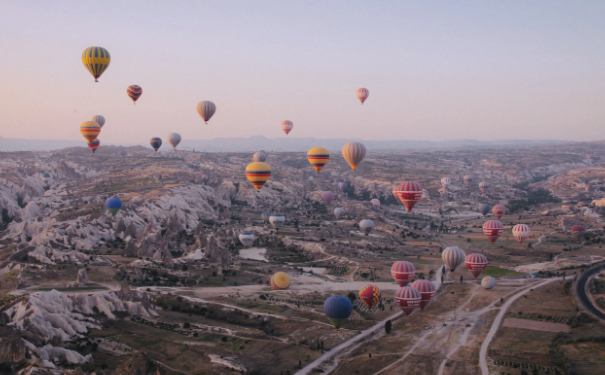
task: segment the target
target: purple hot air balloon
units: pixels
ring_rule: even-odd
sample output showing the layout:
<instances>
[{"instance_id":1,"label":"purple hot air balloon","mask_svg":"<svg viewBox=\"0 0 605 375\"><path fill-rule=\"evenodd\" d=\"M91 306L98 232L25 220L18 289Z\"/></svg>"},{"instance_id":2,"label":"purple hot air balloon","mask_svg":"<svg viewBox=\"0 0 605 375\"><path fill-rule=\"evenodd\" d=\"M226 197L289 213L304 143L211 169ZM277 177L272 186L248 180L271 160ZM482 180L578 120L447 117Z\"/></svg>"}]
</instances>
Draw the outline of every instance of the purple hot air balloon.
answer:
<instances>
[{"instance_id":1,"label":"purple hot air balloon","mask_svg":"<svg viewBox=\"0 0 605 375\"><path fill-rule=\"evenodd\" d=\"M322 198L324 202L328 205L332 202L334 198L334 194L330 191L326 191L322 193Z\"/></svg>"}]
</instances>

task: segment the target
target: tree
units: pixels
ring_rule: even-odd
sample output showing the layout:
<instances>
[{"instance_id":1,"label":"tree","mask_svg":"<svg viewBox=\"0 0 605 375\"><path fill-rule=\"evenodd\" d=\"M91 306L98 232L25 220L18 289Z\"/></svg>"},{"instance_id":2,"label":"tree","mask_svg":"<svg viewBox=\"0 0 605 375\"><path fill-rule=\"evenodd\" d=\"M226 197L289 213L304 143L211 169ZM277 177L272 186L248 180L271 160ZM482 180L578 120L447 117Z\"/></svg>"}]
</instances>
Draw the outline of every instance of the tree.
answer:
<instances>
[{"instance_id":1,"label":"tree","mask_svg":"<svg viewBox=\"0 0 605 375\"><path fill-rule=\"evenodd\" d=\"M387 322L385 324L385 331L388 335L390 333L392 328L392 324L391 320L387 320Z\"/></svg>"},{"instance_id":2,"label":"tree","mask_svg":"<svg viewBox=\"0 0 605 375\"><path fill-rule=\"evenodd\" d=\"M356 299L356 295L352 292L349 292L347 296L348 298L353 304Z\"/></svg>"},{"instance_id":3,"label":"tree","mask_svg":"<svg viewBox=\"0 0 605 375\"><path fill-rule=\"evenodd\" d=\"M461 274L460 279L460 283L464 282L463 281L463 277Z\"/></svg>"}]
</instances>

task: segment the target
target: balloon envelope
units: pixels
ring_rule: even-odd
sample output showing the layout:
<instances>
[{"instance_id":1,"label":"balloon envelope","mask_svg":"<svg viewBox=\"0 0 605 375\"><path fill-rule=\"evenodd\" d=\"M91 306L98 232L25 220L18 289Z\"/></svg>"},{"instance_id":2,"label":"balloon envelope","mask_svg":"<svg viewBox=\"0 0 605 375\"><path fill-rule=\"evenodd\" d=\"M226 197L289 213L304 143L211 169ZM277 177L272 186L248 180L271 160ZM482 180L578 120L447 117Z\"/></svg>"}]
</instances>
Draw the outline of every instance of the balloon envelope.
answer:
<instances>
[{"instance_id":1,"label":"balloon envelope","mask_svg":"<svg viewBox=\"0 0 605 375\"><path fill-rule=\"evenodd\" d=\"M179 142L180 144L181 138L180 134L176 133L170 133L168 136L168 140L169 142L176 151L177 144L178 146Z\"/></svg>"},{"instance_id":2,"label":"balloon envelope","mask_svg":"<svg viewBox=\"0 0 605 375\"><path fill-rule=\"evenodd\" d=\"M289 133L293 128L293 124L291 121L287 120L286 120L281 123L281 127L285 134L288 135Z\"/></svg>"},{"instance_id":3,"label":"balloon envelope","mask_svg":"<svg viewBox=\"0 0 605 375\"><path fill-rule=\"evenodd\" d=\"M488 204L479 204L479 210L482 214L484 217L488 214L491 209L490 205Z\"/></svg>"},{"instance_id":4,"label":"balloon envelope","mask_svg":"<svg viewBox=\"0 0 605 375\"><path fill-rule=\"evenodd\" d=\"M370 284L371 285L366 285L361 288L359 292L359 296L363 303L365 303L369 309L371 309L376 306L379 302L381 297L381 290L376 285Z\"/></svg>"},{"instance_id":5,"label":"balloon envelope","mask_svg":"<svg viewBox=\"0 0 605 375\"><path fill-rule=\"evenodd\" d=\"M404 286L414 279L416 272L416 267L411 262L405 261L397 261L392 265L391 272L393 279L397 282L400 287Z\"/></svg>"},{"instance_id":6,"label":"balloon envelope","mask_svg":"<svg viewBox=\"0 0 605 375\"><path fill-rule=\"evenodd\" d=\"M517 239L519 243L522 243L525 239L529 237L531 231L529 226L525 224L518 224L514 226L512 230L513 236Z\"/></svg>"},{"instance_id":7,"label":"balloon envelope","mask_svg":"<svg viewBox=\"0 0 605 375\"><path fill-rule=\"evenodd\" d=\"M134 103L135 102L141 97L142 93L142 89L140 86L136 85L132 85L127 88L127 94L131 99Z\"/></svg>"},{"instance_id":8,"label":"balloon envelope","mask_svg":"<svg viewBox=\"0 0 605 375\"><path fill-rule=\"evenodd\" d=\"M432 300L436 293L436 289L433 283L427 280L420 279L413 282L410 286L420 291L421 295L420 310L424 310L431 300Z\"/></svg>"},{"instance_id":9,"label":"balloon envelope","mask_svg":"<svg viewBox=\"0 0 605 375\"><path fill-rule=\"evenodd\" d=\"M477 253L473 253L468 255L465 260L465 264L467 268L473 276L476 279L487 266L489 262L486 257L482 254Z\"/></svg>"},{"instance_id":10,"label":"balloon envelope","mask_svg":"<svg viewBox=\"0 0 605 375\"><path fill-rule=\"evenodd\" d=\"M151 137L150 143L151 147L157 152L157 150L161 147L162 143L162 141L160 138L156 137L152 138Z\"/></svg>"},{"instance_id":11,"label":"balloon envelope","mask_svg":"<svg viewBox=\"0 0 605 375\"><path fill-rule=\"evenodd\" d=\"M105 123L105 119L104 117L100 115L97 115L92 117L92 121L98 123L101 128L103 127Z\"/></svg>"},{"instance_id":12,"label":"balloon envelope","mask_svg":"<svg viewBox=\"0 0 605 375\"><path fill-rule=\"evenodd\" d=\"M496 284L496 280L492 277L491 276L487 276L483 278L481 282L481 286L485 289L490 289L494 288Z\"/></svg>"},{"instance_id":13,"label":"balloon envelope","mask_svg":"<svg viewBox=\"0 0 605 375\"><path fill-rule=\"evenodd\" d=\"M347 297L341 296L331 296L325 300L324 305L324 312L325 314L336 329L340 328L352 314L353 308L351 301Z\"/></svg>"},{"instance_id":14,"label":"balloon envelope","mask_svg":"<svg viewBox=\"0 0 605 375\"><path fill-rule=\"evenodd\" d=\"M483 225L483 231L484 233L491 243L494 243L500 236L503 232L504 228L502 223L500 221L496 220L487 220Z\"/></svg>"},{"instance_id":15,"label":"balloon envelope","mask_svg":"<svg viewBox=\"0 0 605 375\"><path fill-rule=\"evenodd\" d=\"M96 150L100 145L100 143L99 139L95 139L95 140L88 142L87 143L88 146L92 151L94 154Z\"/></svg>"},{"instance_id":16,"label":"balloon envelope","mask_svg":"<svg viewBox=\"0 0 605 375\"><path fill-rule=\"evenodd\" d=\"M369 219L364 219L360 221L359 226L362 232L364 232L366 236L368 236L370 232L374 229L375 225L373 221Z\"/></svg>"},{"instance_id":17,"label":"balloon envelope","mask_svg":"<svg viewBox=\"0 0 605 375\"><path fill-rule=\"evenodd\" d=\"M101 130L101 128L99 124L93 121L85 121L87 122L83 122L80 126L80 130L83 137L89 142L95 140L99 134Z\"/></svg>"},{"instance_id":18,"label":"balloon envelope","mask_svg":"<svg viewBox=\"0 0 605 375\"><path fill-rule=\"evenodd\" d=\"M364 158L366 154L366 149L364 145L358 142L349 142L343 146L342 150L342 154L345 159L354 171Z\"/></svg>"},{"instance_id":19,"label":"balloon envelope","mask_svg":"<svg viewBox=\"0 0 605 375\"><path fill-rule=\"evenodd\" d=\"M266 161L268 156L266 152L263 150L261 150L253 154L253 161L256 162L264 162Z\"/></svg>"},{"instance_id":20,"label":"balloon envelope","mask_svg":"<svg viewBox=\"0 0 605 375\"><path fill-rule=\"evenodd\" d=\"M406 206L408 212L411 212L416 203L422 199L423 191L422 185L420 183L413 181L406 181L401 184L393 189L393 195Z\"/></svg>"},{"instance_id":21,"label":"balloon envelope","mask_svg":"<svg viewBox=\"0 0 605 375\"><path fill-rule=\"evenodd\" d=\"M498 204L499 205L494 205L492 209L493 214L495 215L498 220L504 215L506 211L506 207L502 205Z\"/></svg>"},{"instance_id":22,"label":"balloon envelope","mask_svg":"<svg viewBox=\"0 0 605 375\"><path fill-rule=\"evenodd\" d=\"M469 175L465 175L463 178L464 181L467 186L471 185L470 184L473 180L473 178Z\"/></svg>"},{"instance_id":23,"label":"balloon envelope","mask_svg":"<svg viewBox=\"0 0 605 375\"><path fill-rule=\"evenodd\" d=\"M444 188L448 188L449 187L451 183L451 179L448 177L443 177L441 180L441 184Z\"/></svg>"},{"instance_id":24,"label":"balloon envelope","mask_svg":"<svg viewBox=\"0 0 605 375\"><path fill-rule=\"evenodd\" d=\"M285 217L283 214L279 213L272 213L269 219L269 221L274 228L279 228L284 226L285 221Z\"/></svg>"},{"instance_id":25,"label":"balloon envelope","mask_svg":"<svg viewBox=\"0 0 605 375\"><path fill-rule=\"evenodd\" d=\"M290 279L288 275L286 273L282 272L277 272L277 273L273 275L270 281L270 283L273 289L278 290L282 290L288 288L288 287L290 283Z\"/></svg>"},{"instance_id":26,"label":"balloon envelope","mask_svg":"<svg viewBox=\"0 0 605 375\"><path fill-rule=\"evenodd\" d=\"M380 208L381 205L380 200L376 199L373 199L370 201L371 203L374 208Z\"/></svg>"},{"instance_id":27,"label":"balloon envelope","mask_svg":"<svg viewBox=\"0 0 605 375\"><path fill-rule=\"evenodd\" d=\"M341 183L340 181L338 185L340 190L344 193L346 191L347 187L347 183L343 181Z\"/></svg>"},{"instance_id":28,"label":"balloon envelope","mask_svg":"<svg viewBox=\"0 0 605 375\"><path fill-rule=\"evenodd\" d=\"M329 151L322 147L313 147L307 152L307 156L308 160L315 170L319 173L328 161L329 159Z\"/></svg>"},{"instance_id":29,"label":"balloon envelope","mask_svg":"<svg viewBox=\"0 0 605 375\"><path fill-rule=\"evenodd\" d=\"M368 97L369 95L369 90L365 88L360 88L356 91L356 95L358 99L361 103L363 106L363 104Z\"/></svg>"},{"instance_id":30,"label":"balloon envelope","mask_svg":"<svg viewBox=\"0 0 605 375\"><path fill-rule=\"evenodd\" d=\"M254 162L249 164L246 168L245 173L247 178L253 185L257 192L262 188L269 179L271 175L271 169L269 165L265 163L261 162Z\"/></svg>"},{"instance_id":31,"label":"balloon envelope","mask_svg":"<svg viewBox=\"0 0 605 375\"><path fill-rule=\"evenodd\" d=\"M198 102L197 109L198 113L205 122L209 121L211 117L215 114L216 110L216 106L213 102L209 101L203 101L199 103Z\"/></svg>"},{"instance_id":32,"label":"balloon envelope","mask_svg":"<svg viewBox=\"0 0 605 375\"><path fill-rule=\"evenodd\" d=\"M239 235L239 239L242 244L246 247L247 247L251 246L254 241L255 237L253 232L247 231L241 231Z\"/></svg>"},{"instance_id":33,"label":"balloon envelope","mask_svg":"<svg viewBox=\"0 0 605 375\"><path fill-rule=\"evenodd\" d=\"M335 196L334 195L331 191L324 191L322 194L322 199L326 205L329 205L333 200Z\"/></svg>"},{"instance_id":34,"label":"balloon envelope","mask_svg":"<svg viewBox=\"0 0 605 375\"><path fill-rule=\"evenodd\" d=\"M261 215L261 219L265 222L269 222L270 217L272 214L273 213L266 211L268 212L263 212Z\"/></svg>"},{"instance_id":35,"label":"balloon envelope","mask_svg":"<svg viewBox=\"0 0 605 375\"><path fill-rule=\"evenodd\" d=\"M345 209L341 207L338 207L334 209L334 214L337 219L341 219L340 218L346 211Z\"/></svg>"},{"instance_id":36,"label":"balloon envelope","mask_svg":"<svg viewBox=\"0 0 605 375\"><path fill-rule=\"evenodd\" d=\"M445 248L442 254L442 259L447 268L448 268L453 272L464 260L466 256L463 250L458 247L454 246L450 246Z\"/></svg>"},{"instance_id":37,"label":"balloon envelope","mask_svg":"<svg viewBox=\"0 0 605 375\"><path fill-rule=\"evenodd\" d=\"M395 293L394 299L399 305L401 309L405 314L409 316L412 312L418 308L422 299L422 296L419 290L410 286L405 286L398 289Z\"/></svg>"},{"instance_id":38,"label":"balloon envelope","mask_svg":"<svg viewBox=\"0 0 605 375\"><path fill-rule=\"evenodd\" d=\"M121 208L122 207L122 203L120 199L116 197L111 197L106 200L105 205L105 206L110 213L114 216L116 215Z\"/></svg>"},{"instance_id":39,"label":"balloon envelope","mask_svg":"<svg viewBox=\"0 0 605 375\"><path fill-rule=\"evenodd\" d=\"M95 82L98 82L98 78L100 77L110 64L111 58L109 52L105 49L101 47L89 47L83 51L82 56L82 61L87 70L92 74L95 79Z\"/></svg>"}]
</instances>

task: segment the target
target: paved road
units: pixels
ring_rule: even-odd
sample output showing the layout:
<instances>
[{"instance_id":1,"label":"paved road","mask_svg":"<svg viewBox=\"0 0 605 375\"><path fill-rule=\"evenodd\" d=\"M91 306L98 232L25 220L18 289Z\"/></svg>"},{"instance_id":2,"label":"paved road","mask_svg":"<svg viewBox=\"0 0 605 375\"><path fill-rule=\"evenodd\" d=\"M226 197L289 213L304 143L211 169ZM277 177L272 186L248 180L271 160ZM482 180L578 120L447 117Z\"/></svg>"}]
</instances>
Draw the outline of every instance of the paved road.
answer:
<instances>
[{"instance_id":1,"label":"paved road","mask_svg":"<svg viewBox=\"0 0 605 375\"><path fill-rule=\"evenodd\" d=\"M575 284L575 293L576 297L581 305L589 312L593 315L602 320L605 321L605 313L593 305L592 301L589 297L587 291L587 283L589 278L605 270L605 263L600 264L590 268L578 276L578 278Z\"/></svg>"}]
</instances>

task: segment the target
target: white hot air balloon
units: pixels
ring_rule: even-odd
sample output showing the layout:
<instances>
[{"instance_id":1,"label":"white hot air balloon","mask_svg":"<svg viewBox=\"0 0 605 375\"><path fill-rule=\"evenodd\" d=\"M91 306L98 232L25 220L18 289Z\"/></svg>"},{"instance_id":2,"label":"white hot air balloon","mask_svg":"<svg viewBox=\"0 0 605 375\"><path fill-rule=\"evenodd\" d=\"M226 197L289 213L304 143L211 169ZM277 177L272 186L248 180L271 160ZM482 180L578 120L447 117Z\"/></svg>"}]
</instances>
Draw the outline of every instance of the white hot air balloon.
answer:
<instances>
[{"instance_id":1,"label":"white hot air balloon","mask_svg":"<svg viewBox=\"0 0 605 375\"><path fill-rule=\"evenodd\" d=\"M345 209L341 207L338 207L334 209L334 214L336 218L336 219L340 219L341 216L346 213L346 211Z\"/></svg>"},{"instance_id":2,"label":"white hot air balloon","mask_svg":"<svg viewBox=\"0 0 605 375\"><path fill-rule=\"evenodd\" d=\"M254 241L255 237L253 232L247 231L241 231L239 235L239 239L242 244L246 247L247 247L251 246Z\"/></svg>"},{"instance_id":3,"label":"white hot air balloon","mask_svg":"<svg viewBox=\"0 0 605 375\"><path fill-rule=\"evenodd\" d=\"M513 235L517 240L521 244L525 239L529 237L531 231L529 226L525 224L518 224L513 227L512 231Z\"/></svg>"},{"instance_id":4,"label":"white hot air balloon","mask_svg":"<svg viewBox=\"0 0 605 375\"><path fill-rule=\"evenodd\" d=\"M253 154L253 161L256 162L264 162L266 161L268 157L267 153L263 150L261 150Z\"/></svg>"},{"instance_id":5,"label":"white hot air balloon","mask_svg":"<svg viewBox=\"0 0 605 375\"><path fill-rule=\"evenodd\" d=\"M277 229L278 228L283 227L285 222L285 217L283 214L279 213L272 213L269 219L269 221L273 227Z\"/></svg>"},{"instance_id":6,"label":"white hot air balloon","mask_svg":"<svg viewBox=\"0 0 605 375\"><path fill-rule=\"evenodd\" d=\"M370 232L374 229L375 225L373 221L370 219L364 219L360 221L359 226L362 232L364 232L366 236L368 236Z\"/></svg>"},{"instance_id":7,"label":"white hot air balloon","mask_svg":"<svg viewBox=\"0 0 605 375\"><path fill-rule=\"evenodd\" d=\"M485 289L490 289L494 288L496 284L496 280L492 277L490 276L486 276L482 279L481 284L481 286Z\"/></svg>"},{"instance_id":8,"label":"white hot air balloon","mask_svg":"<svg viewBox=\"0 0 605 375\"><path fill-rule=\"evenodd\" d=\"M180 143L181 139L181 138L180 134L176 133L170 133L168 136L168 140L169 142L172 146L175 151L177 146Z\"/></svg>"},{"instance_id":9,"label":"white hot air balloon","mask_svg":"<svg viewBox=\"0 0 605 375\"><path fill-rule=\"evenodd\" d=\"M104 126L105 122L105 118L101 115L96 115L92 117L92 121L96 122L102 128Z\"/></svg>"}]
</instances>

